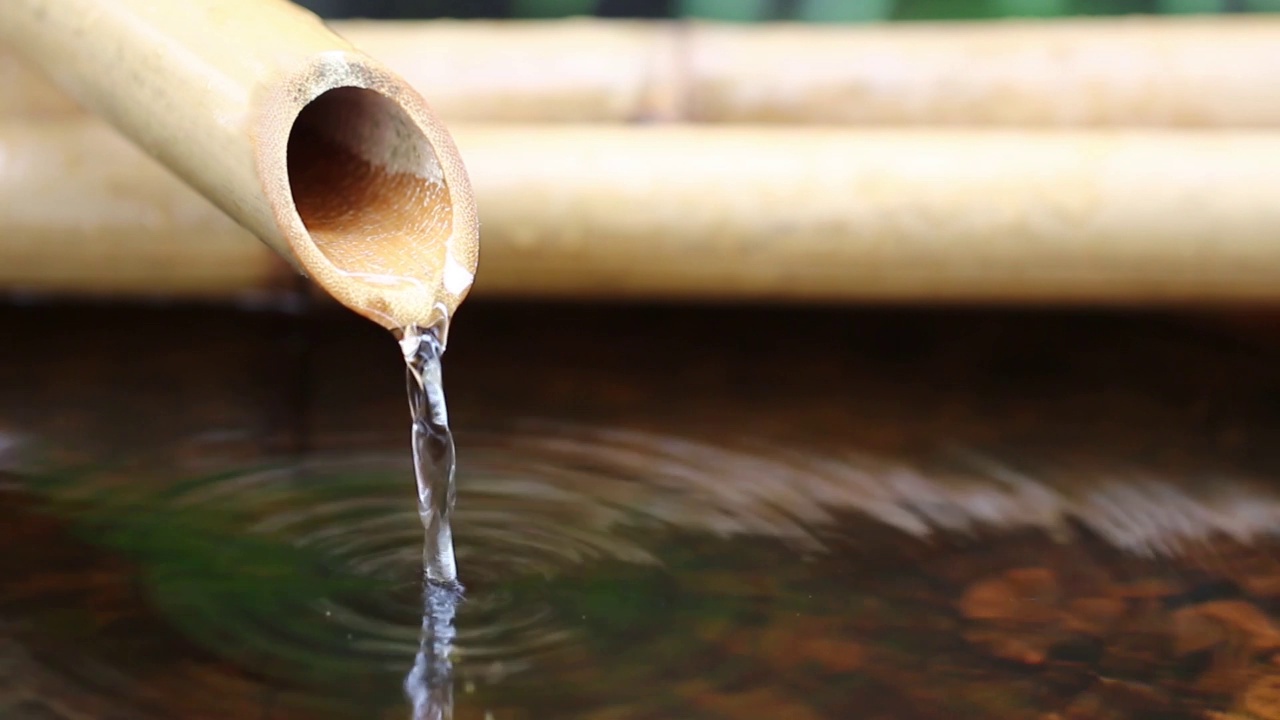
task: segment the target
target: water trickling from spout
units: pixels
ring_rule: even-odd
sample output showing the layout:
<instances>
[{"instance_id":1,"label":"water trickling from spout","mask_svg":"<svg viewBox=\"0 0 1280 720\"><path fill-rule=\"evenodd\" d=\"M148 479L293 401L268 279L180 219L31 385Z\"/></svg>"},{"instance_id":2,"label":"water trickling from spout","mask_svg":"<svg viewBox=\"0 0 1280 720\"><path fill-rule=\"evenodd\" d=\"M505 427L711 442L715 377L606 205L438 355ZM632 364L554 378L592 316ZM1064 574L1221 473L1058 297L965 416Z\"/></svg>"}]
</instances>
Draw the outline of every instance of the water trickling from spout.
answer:
<instances>
[{"instance_id":1,"label":"water trickling from spout","mask_svg":"<svg viewBox=\"0 0 1280 720\"><path fill-rule=\"evenodd\" d=\"M453 584L457 582L457 571L450 522L450 517L455 501L455 446L449 423L442 381L441 359L444 349L439 330L412 327L405 330L400 341L406 364L407 391L412 421L412 448L419 503L419 511L425 532L423 553L424 571L428 580L438 583Z\"/></svg>"}]
</instances>

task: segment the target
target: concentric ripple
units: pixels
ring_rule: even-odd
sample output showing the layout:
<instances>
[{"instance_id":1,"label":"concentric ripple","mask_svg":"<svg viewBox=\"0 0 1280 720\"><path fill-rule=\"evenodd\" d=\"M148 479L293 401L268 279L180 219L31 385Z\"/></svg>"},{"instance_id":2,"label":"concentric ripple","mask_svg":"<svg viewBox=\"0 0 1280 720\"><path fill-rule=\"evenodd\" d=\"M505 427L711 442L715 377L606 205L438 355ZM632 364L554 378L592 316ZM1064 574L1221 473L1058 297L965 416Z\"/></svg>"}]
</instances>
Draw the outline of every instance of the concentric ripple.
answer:
<instances>
[{"instance_id":1,"label":"concentric ripple","mask_svg":"<svg viewBox=\"0 0 1280 720\"><path fill-rule=\"evenodd\" d=\"M773 562L822 549L832 527L854 514L909 537L981 527L1058 529L1081 524L1124 551L1167 551L1217 532L1244 539L1276 528L1280 503L1275 493L1217 477L1203 483L1089 473L1060 470L1032 475L964 453L954 453L949 472L866 456L831 457L747 440L717 444L633 429L580 427L555 423L522 423L517 430L459 435L458 502L454 521L460 577L467 591L450 628L448 666L458 683L494 685L536 670L598 662L586 632L552 590L566 579L581 581L601 567L680 573L681 597L694 597L715 583L694 576L696 550L675 570L663 554L675 537L769 538ZM179 650L85 648L85 658L63 654L58 676L101 698L131 684L135 694L162 693L155 678L128 678L135 665L127 653L202 652L205 664L179 663L170 688L216 694L216 688L292 687L316 702L326 697L394 703L405 674L421 669L424 627L422 540L408 452L342 452L308 459L232 466L174 481L174 463L165 472L97 471L63 479L21 479L25 492L50 499L82 536L120 559L166 627L189 645ZM65 606L74 602L56 594L70 585L81 587L91 609L127 632L143 607L111 605L124 592L106 570L66 571L55 577L23 565L34 579L12 584L0 592L0 642L6 638L6 609ZM728 589L781 599L782 591L760 591L752 582L766 574L751 566ZM806 594L803 607L841 618L842 600ZM661 583L631 586L661 601Z\"/></svg>"},{"instance_id":2,"label":"concentric ripple","mask_svg":"<svg viewBox=\"0 0 1280 720\"><path fill-rule=\"evenodd\" d=\"M34 489L75 509L75 523L92 528L93 540L139 563L151 605L186 639L224 661L266 677L311 688L335 676L393 678L407 672L419 650L423 625L422 528L413 499L412 467L407 452L350 452L203 472L177 481L164 473L91 473L62 482L33 481ZM725 528L788 531L768 518L750 518L767 507L716 507L719 501L737 494L706 493L726 470L760 461L720 450L702 467L691 448L670 438L640 434L598 435L581 428L532 423L524 431L462 434L455 530L460 577L467 591L457 613L451 660L459 681L492 683L529 669L541 655L576 647L578 629L561 622L542 588L558 578L603 562L656 567L662 561L641 538L661 536L662 527L695 524L705 531Z\"/></svg>"},{"instance_id":3,"label":"concentric ripple","mask_svg":"<svg viewBox=\"0 0 1280 720\"><path fill-rule=\"evenodd\" d=\"M246 536L286 544L314 562L330 591L309 599L289 590L281 594L293 611L236 591L197 607L186 597L191 591L211 598L220 591L217 578L205 578L214 585L206 593L190 587L201 579L185 576L182 601L166 603L174 622L195 630L206 643L217 643L221 655L289 672L327 658L366 672L372 662L392 671L403 670L419 646L422 617L422 529L405 482L412 470L407 460L391 454L313 458L305 462L224 476L213 483L194 482L168 494L168 507L181 513L209 513L237 518ZM514 598L511 585L547 580L596 560L651 564L658 561L632 539L614 531L632 511L557 481L554 475L517 474L520 449L472 437L468 450L471 463L462 472L456 516L458 562L467 592L458 613L454 650L457 673L494 680L525 668L536 655L572 641L572 631L555 625L548 606L532 592ZM256 651L244 658L246 646Z\"/></svg>"}]
</instances>

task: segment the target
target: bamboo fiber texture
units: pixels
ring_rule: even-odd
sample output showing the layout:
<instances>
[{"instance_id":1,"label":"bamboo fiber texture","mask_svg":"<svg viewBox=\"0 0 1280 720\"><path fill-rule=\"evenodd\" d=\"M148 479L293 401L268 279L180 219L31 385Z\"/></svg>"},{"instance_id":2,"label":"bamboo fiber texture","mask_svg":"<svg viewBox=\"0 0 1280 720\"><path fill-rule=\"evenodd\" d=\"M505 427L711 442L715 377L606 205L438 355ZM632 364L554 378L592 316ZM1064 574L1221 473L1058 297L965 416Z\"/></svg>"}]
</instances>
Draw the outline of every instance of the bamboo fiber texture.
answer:
<instances>
[{"instance_id":1,"label":"bamboo fiber texture","mask_svg":"<svg viewBox=\"0 0 1280 720\"><path fill-rule=\"evenodd\" d=\"M453 128L485 217L484 269L475 288L481 297L619 299L1158 304L1248 302L1280 299L1280 132L1230 132L867 130L824 128L661 126L458 125ZM278 260L148 159L96 122L69 120L0 125L0 244L0 286L13 290L124 295L164 294L251 299L285 287Z\"/></svg>"},{"instance_id":2,"label":"bamboo fiber texture","mask_svg":"<svg viewBox=\"0 0 1280 720\"><path fill-rule=\"evenodd\" d=\"M44 70L60 88L110 124L350 308L392 329L434 325L447 319L469 290L475 268L477 227L468 178L450 136L416 92L393 73L328 30L316 16L282 0L6 0L0 38L20 56ZM174 241L197 245L205 241L195 227L174 226ZM88 172L81 181L101 180L110 173ZM11 202L38 202L28 191ZM185 204L204 214L202 206L185 197Z\"/></svg>"},{"instance_id":3,"label":"bamboo fiber texture","mask_svg":"<svg viewBox=\"0 0 1280 720\"><path fill-rule=\"evenodd\" d=\"M376 57L422 92L444 120L458 122L631 122L640 121L902 125L1238 127L1280 126L1280 94L1274 91L1280 69L1280 18L1258 17L1139 17L1096 19L847 25L673 23L580 19L554 21L331 22L336 32ZM74 104L0 52L0 117L45 117L76 112Z\"/></svg>"}]
</instances>

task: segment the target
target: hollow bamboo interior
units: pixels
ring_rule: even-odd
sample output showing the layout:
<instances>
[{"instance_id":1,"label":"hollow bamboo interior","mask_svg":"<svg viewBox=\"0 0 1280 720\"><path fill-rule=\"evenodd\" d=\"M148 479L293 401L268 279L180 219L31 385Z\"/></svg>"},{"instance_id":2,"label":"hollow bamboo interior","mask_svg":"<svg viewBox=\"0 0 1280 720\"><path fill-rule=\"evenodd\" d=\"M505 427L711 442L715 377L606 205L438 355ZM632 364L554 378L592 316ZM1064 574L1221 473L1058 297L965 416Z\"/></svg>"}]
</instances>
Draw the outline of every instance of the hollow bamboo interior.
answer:
<instances>
[{"instance_id":1,"label":"hollow bamboo interior","mask_svg":"<svg viewBox=\"0 0 1280 720\"><path fill-rule=\"evenodd\" d=\"M484 270L476 285L478 296L519 298L1064 303L1243 303L1280 300L1280 132L868 130L829 128L658 126L458 125L453 128L485 217ZM151 160L92 120L70 119L57 122L0 124L0 154L15 160L0 166L0 287L44 292L253 298L286 286L277 260Z\"/></svg>"},{"instance_id":2,"label":"hollow bamboo interior","mask_svg":"<svg viewBox=\"0 0 1280 720\"><path fill-rule=\"evenodd\" d=\"M331 32L314 15L283 0L186 0L170 3L141 0L11 0L6 3L0 38L15 54L46 73L61 90L107 122L347 306L390 328L435 324L448 318L468 291L475 268L477 234L474 203L466 174L450 136L416 91L390 71ZM170 243L202 244L208 239L190 235L171 238ZM203 218L208 213L187 195L183 201ZM164 190L172 198L184 197L178 191Z\"/></svg>"},{"instance_id":3,"label":"hollow bamboo interior","mask_svg":"<svg viewBox=\"0 0 1280 720\"><path fill-rule=\"evenodd\" d=\"M1273 91L1280 62L1280 18L1257 16L1148 17L849 25L679 23L585 19L550 21L337 21L330 24L338 34L372 54L423 93L446 122L617 122L650 121L910 125L1261 127L1280 125L1280 95ZM48 116L75 112L75 105L0 51L0 116Z\"/></svg>"}]
</instances>

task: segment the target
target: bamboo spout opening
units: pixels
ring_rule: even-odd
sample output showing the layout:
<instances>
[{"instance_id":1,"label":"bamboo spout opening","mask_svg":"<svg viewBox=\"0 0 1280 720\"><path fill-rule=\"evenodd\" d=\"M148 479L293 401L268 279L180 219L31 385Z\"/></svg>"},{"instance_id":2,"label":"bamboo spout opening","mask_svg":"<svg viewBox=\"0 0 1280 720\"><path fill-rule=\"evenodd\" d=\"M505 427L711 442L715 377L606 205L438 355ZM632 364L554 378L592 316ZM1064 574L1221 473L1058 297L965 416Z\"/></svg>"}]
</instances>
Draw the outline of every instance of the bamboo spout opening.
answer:
<instances>
[{"instance_id":1,"label":"bamboo spout opening","mask_svg":"<svg viewBox=\"0 0 1280 720\"><path fill-rule=\"evenodd\" d=\"M392 330L446 324L471 289L478 261L478 222L473 191L453 139L423 98L398 75L333 33L314 14L286 0L15 0L5 3L0 39L47 72L85 107L103 116L128 138L349 309ZM146 77L146 83L121 82L120 77Z\"/></svg>"},{"instance_id":2,"label":"bamboo spout opening","mask_svg":"<svg viewBox=\"0 0 1280 720\"><path fill-rule=\"evenodd\" d=\"M297 213L316 248L339 271L355 282L385 287L420 282L425 269L440 267L453 229L453 201L439 158L425 134L396 102L373 90L356 87L338 87L322 93L300 111L289 133L286 156L289 187Z\"/></svg>"}]
</instances>

